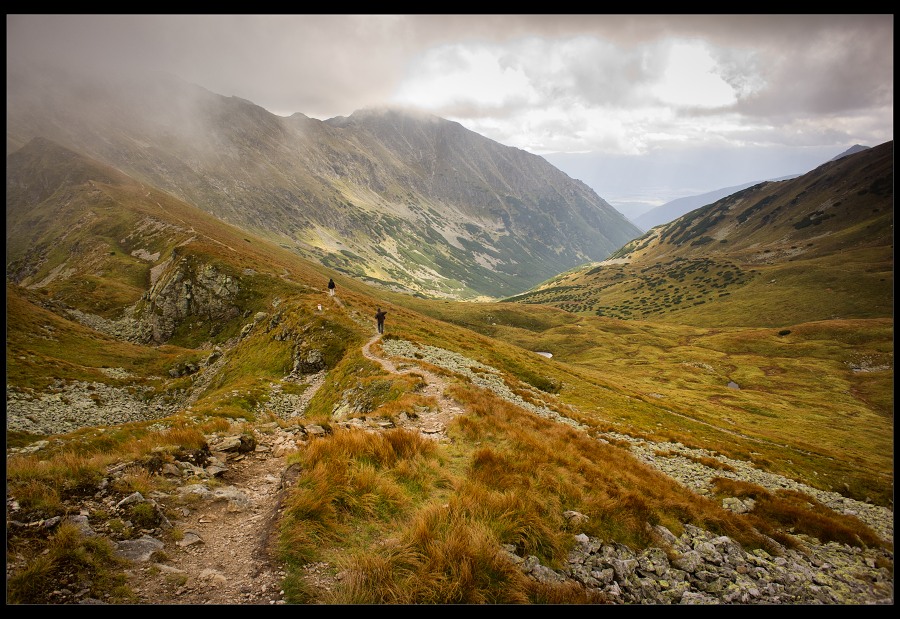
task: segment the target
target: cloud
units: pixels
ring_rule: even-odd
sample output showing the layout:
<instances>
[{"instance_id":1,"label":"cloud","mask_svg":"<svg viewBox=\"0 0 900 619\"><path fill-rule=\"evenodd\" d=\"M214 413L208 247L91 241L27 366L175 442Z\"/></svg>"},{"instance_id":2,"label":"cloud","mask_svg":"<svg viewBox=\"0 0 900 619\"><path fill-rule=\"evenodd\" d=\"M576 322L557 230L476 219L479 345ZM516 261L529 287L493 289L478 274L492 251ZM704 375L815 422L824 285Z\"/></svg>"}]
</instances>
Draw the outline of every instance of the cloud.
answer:
<instances>
[{"instance_id":1,"label":"cloud","mask_svg":"<svg viewBox=\"0 0 900 619\"><path fill-rule=\"evenodd\" d=\"M38 60L66 63L82 70L164 70L225 96L239 96L284 117L296 112L323 119L389 103L412 106L458 122L501 143L537 152L600 150L633 154L687 142L717 144L801 143L876 144L893 138L893 15L7 15L7 69Z\"/></svg>"}]
</instances>

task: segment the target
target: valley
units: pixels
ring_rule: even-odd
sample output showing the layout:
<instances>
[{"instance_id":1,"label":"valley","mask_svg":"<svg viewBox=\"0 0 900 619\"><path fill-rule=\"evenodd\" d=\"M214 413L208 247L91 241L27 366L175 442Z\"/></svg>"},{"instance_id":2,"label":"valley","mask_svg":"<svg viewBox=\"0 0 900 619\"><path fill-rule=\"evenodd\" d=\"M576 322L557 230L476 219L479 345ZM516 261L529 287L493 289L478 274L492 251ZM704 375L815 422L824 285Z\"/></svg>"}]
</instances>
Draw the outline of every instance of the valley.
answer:
<instances>
[{"instance_id":1,"label":"valley","mask_svg":"<svg viewBox=\"0 0 900 619\"><path fill-rule=\"evenodd\" d=\"M140 121L122 111L116 136L65 123L46 110L51 137L32 136L39 114L11 113L7 167L7 600L13 604L418 604L422 603L893 604L893 142L834 160L800 177L748 187L640 235L585 186L535 160L439 120L370 111L324 122L298 117L276 120L251 105L169 84L180 105L207 113L199 150L159 127L178 127L178 114ZM387 310L384 336L375 333L376 308ZM256 162L237 171L225 158ZM215 118L237 119L222 134Z\"/></svg>"}]
</instances>

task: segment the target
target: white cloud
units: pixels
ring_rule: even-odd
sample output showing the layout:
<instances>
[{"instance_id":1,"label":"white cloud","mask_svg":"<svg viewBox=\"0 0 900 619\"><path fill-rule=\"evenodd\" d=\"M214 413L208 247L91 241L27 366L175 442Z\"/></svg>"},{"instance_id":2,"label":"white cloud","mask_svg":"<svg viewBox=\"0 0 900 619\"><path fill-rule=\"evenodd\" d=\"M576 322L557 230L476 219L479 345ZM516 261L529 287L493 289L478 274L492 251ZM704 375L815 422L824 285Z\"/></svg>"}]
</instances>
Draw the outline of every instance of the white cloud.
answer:
<instances>
[{"instance_id":1,"label":"white cloud","mask_svg":"<svg viewBox=\"0 0 900 619\"><path fill-rule=\"evenodd\" d=\"M504 63L505 49L494 46L480 46L451 45L435 48L412 62L407 76L399 86L391 99L398 105L411 105L432 110L455 106L462 106L502 110L511 101L534 101L537 93L519 63Z\"/></svg>"},{"instance_id":2,"label":"white cloud","mask_svg":"<svg viewBox=\"0 0 900 619\"><path fill-rule=\"evenodd\" d=\"M455 121L496 141L539 153L555 151L637 153L688 142L703 144L796 143L843 146L855 143L874 145L893 138L893 15L7 15L7 68L26 59L49 58L100 69L110 64L166 70L217 93L247 99L281 116L299 112L320 120L387 103L419 107Z\"/></svg>"},{"instance_id":3,"label":"white cloud","mask_svg":"<svg viewBox=\"0 0 900 619\"><path fill-rule=\"evenodd\" d=\"M695 106L712 108L730 105L736 101L734 89L722 78L717 64L706 45L699 41L676 41L667 45L665 67L660 80L651 87L651 92L663 102L681 106Z\"/></svg>"}]
</instances>

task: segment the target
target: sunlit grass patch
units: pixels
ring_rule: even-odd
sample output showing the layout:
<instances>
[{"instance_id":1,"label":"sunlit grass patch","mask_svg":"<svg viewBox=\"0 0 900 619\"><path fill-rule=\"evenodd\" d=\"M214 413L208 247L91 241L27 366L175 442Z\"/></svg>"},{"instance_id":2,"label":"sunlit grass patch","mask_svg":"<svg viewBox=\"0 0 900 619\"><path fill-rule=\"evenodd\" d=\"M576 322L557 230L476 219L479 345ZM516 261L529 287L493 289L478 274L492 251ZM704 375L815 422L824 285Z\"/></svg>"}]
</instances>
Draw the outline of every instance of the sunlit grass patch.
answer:
<instances>
[{"instance_id":1,"label":"sunlit grass patch","mask_svg":"<svg viewBox=\"0 0 900 619\"><path fill-rule=\"evenodd\" d=\"M45 509L58 504L58 500L95 492L98 484L105 474L105 466L111 460L110 456L98 454L92 455L82 455L67 451L63 451L49 459L36 455L14 456L7 461L7 477L8 489L15 494L18 488L23 487L24 493L20 501L20 507L25 510Z\"/></svg>"},{"instance_id":2,"label":"sunlit grass patch","mask_svg":"<svg viewBox=\"0 0 900 619\"><path fill-rule=\"evenodd\" d=\"M372 416L379 416L391 419L396 421L401 414L406 414L411 417L415 418L422 412L429 409L436 409L438 406L437 400L433 397L429 397L414 393L405 392L401 394L397 399L389 401L381 405L372 411Z\"/></svg>"},{"instance_id":3,"label":"sunlit grass patch","mask_svg":"<svg viewBox=\"0 0 900 619\"><path fill-rule=\"evenodd\" d=\"M290 562L302 564L315 559L322 544L335 540L353 519L371 519L384 522L396 517L415 503L423 492L422 488L441 479L436 445L416 432L396 429L378 433L359 430L340 430L329 436L311 441L307 447L290 458L301 466L303 471L286 500L285 518L282 526L281 551Z\"/></svg>"},{"instance_id":4,"label":"sunlit grass patch","mask_svg":"<svg viewBox=\"0 0 900 619\"><path fill-rule=\"evenodd\" d=\"M690 523L732 537L749 546L765 546L765 540L747 521L722 509L711 501L700 498L672 483L668 477L638 461L627 450L589 438L587 434L534 416L482 392L471 389L458 389L453 394L467 405L472 414L457 420L454 426L468 442L482 445L473 457L470 477L496 490L534 488L540 501L535 507L546 521L562 526L562 510L575 510L587 515L589 519L580 526L585 534L638 547L649 545L646 523L662 524L678 532L683 523ZM556 548L557 558L562 549Z\"/></svg>"},{"instance_id":5,"label":"sunlit grass patch","mask_svg":"<svg viewBox=\"0 0 900 619\"><path fill-rule=\"evenodd\" d=\"M347 585L334 600L346 603L393 604L476 604L523 603L528 601L523 594L526 578L512 562L500 553L496 537L480 524L439 505L431 505L419 511L401 540L370 551L355 553L345 563L349 577Z\"/></svg>"},{"instance_id":6,"label":"sunlit grass patch","mask_svg":"<svg viewBox=\"0 0 900 619\"><path fill-rule=\"evenodd\" d=\"M65 448L45 450L35 454L20 454L9 457L7 461L7 489L17 500L24 516L47 517L63 513L65 500L96 493L100 481L107 475L107 467L118 462L133 462L126 474L117 480L115 485L119 492L140 492L144 495L167 484L165 479L156 474L171 453L180 449L195 449L206 445L205 437L199 428L180 425L165 430L149 430L139 424L132 424L103 430L81 430L73 435L81 438L78 442L69 442Z\"/></svg>"}]
</instances>

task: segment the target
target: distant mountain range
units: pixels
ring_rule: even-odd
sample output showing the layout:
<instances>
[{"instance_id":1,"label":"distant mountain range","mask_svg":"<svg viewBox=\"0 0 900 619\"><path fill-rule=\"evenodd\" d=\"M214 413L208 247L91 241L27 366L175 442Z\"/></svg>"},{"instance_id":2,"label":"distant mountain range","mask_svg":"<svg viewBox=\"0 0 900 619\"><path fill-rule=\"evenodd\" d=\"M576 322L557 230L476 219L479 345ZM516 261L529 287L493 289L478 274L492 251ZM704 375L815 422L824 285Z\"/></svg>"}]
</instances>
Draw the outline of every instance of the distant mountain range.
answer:
<instances>
[{"instance_id":1,"label":"distant mountain range","mask_svg":"<svg viewBox=\"0 0 900 619\"><path fill-rule=\"evenodd\" d=\"M632 220L638 227L645 231L662 224L667 223L695 209L712 203L727 196L765 181L752 181L743 184L716 190L698 195L685 197L676 199L654 208ZM799 175L791 175L776 179L769 179L769 181L778 181L793 178Z\"/></svg>"},{"instance_id":2,"label":"distant mountain range","mask_svg":"<svg viewBox=\"0 0 900 619\"><path fill-rule=\"evenodd\" d=\"M738 185L715 190L694 196L683 197L665 203L631 219L638 227L645 231L662 224L667 223L695 209L712 203L731 194L763 182L787 180L801 175L792 174L776 178L752 181ZM861 145L855 145L831 159L833 161L869 148Z\"/></svg>"},{"instance_id":3,"label":"distant mountain range","mask_svg":"<svg viewBox=\"0 0 900 619\"><path fill-rule=\"evenodd\" d=\"M582 182L572 179L540 157L492 141L445 119L390 110L365 110L323 122L298 114L283 119L246 100L218 95L166 75L88 77L42 72L8 76L7 119L7 155L26 149L28 159L37 160L50 142L121 171L147 187L164 191L223 220L260 235L347 276L408 293L462 299L505 296L519 292L576 265L604 258L641 231ZM13 204L8 194L6 211L35 208L33 203Z\"/></svg>"}]
</instances>

